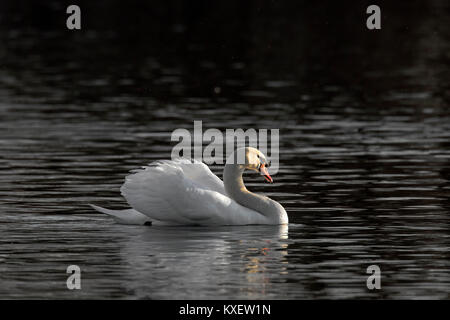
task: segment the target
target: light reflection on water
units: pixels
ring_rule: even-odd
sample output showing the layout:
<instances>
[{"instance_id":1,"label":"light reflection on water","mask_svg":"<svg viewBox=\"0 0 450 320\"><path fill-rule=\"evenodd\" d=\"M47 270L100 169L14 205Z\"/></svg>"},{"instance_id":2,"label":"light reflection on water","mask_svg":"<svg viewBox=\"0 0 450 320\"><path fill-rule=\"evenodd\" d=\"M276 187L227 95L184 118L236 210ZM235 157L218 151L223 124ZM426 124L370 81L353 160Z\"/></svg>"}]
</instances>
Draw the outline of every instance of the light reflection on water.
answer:
<instances>
[{"instance_id":1,"label":"light reflection on water","mask_svg":"<svg viewBox=\"0 0 450 320\"><path fill-rule=\"evenodd\" d=\"M316 30L325 42L307 38L294 42L269 64L264 52L251 48L236 60L226 60L227 53L199 44L177 56L169 44L147 44L125 56L128 42L120 37L99 32L71 40L91 51L74 50L56 33L35 34L19 30L2 34L0 82L0 298L219 298L224 299L247 298L449 298L449 271L450 115L448 105L448 75L441 71L448 67L449 29L437 29L432 39L424 36L437 28L431 16L420 20L420 29L398 32L395 36L421 39L413 43L409 41L394 55L348 42L338 49L320 50L330 45L330 35L323 30ZM88 203L120 208L126 206L119 194L119 187L128 171L154 160L171 157L170 133L177 128L193 129L193 120L203 120L203 128L280 128L280 170L273 185L264 185L257 176L246 175L247 184L253 191L263 192L281 202L287 209L291 223L288 228L255 226L210 228L174 228L122 226L91 210ZM366 289L366 267L372 264L381 265L383 290L372 292ZM82 268L82 291L66 290L66 266L76 264ZM263 48L267 38L254 39L256 48ZM298 19L299 34L309 19ZM221 176L221 166L212 166L213 171ZM399 42L384 34L386 43Z\"/></svg>"}]
</instances>

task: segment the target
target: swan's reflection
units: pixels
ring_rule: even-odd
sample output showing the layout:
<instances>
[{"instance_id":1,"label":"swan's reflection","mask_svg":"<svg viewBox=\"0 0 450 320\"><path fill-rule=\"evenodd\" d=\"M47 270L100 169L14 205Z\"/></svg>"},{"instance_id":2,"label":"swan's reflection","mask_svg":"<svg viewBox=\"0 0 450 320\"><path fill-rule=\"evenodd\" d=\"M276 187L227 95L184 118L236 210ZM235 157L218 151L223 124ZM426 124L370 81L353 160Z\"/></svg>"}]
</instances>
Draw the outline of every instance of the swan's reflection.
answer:
<instances>
[{"instance_id":1,"label":"swan's reflection","mask_svg":"<svg viewBox=\"0 0 450 320\"><path fill-rule=\"evenodd\" d=\"M238 297L262 298L270 288L271 278L286 272L286 264L288 229L288 225L274 226L204 227L126 227L130 234L121 249L121 253L127 267L124 271L127 279L126 284L128 292L133 292L136 298L175 298L184 299Z\"/></svg>"}]
</instances>

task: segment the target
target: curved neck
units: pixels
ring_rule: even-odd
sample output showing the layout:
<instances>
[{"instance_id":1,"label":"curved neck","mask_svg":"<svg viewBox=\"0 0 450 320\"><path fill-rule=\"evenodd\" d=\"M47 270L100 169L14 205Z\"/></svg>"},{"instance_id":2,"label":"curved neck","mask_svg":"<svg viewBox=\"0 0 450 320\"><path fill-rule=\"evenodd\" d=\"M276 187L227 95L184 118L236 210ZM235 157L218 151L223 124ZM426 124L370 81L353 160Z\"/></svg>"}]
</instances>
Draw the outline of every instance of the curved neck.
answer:
<instances>
[{"instance_id":1,"label":"curved neck","mask_svg":"<svg viewBox=\"0 0 450 320\"><path fill-rule=\"evenodd\" d=\"M242 176L245 169L242 165L232 164L225 164L223 174L223 178L225 190L229 196L241 204L245 205L238 200L243 200L241 196L245 196L248 193L250 193L246 188L244 184Z\"/></svg>"},{"instance_id":2,"label":"curved neck","mask_svg":"<svg viewBox=\"0 0 450 320\"><path fill-rule=\"evenodd\" d=\"M242 176L245 169L244 166L236 164L226 164L223 173L223 178L225 190L230 197L243 206L254 210L268 218L275 219L279 219L280 213L277 207L278 203L266 197L248 191L244 184Z\"/></svg>"}]
</instances>

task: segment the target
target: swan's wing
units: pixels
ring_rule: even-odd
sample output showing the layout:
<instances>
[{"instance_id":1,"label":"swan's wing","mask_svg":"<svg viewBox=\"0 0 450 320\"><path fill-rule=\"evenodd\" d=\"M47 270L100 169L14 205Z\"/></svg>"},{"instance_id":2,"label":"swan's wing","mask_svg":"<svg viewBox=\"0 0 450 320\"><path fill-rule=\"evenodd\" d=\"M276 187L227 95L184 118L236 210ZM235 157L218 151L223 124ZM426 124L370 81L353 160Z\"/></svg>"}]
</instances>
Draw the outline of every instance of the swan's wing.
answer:
<instances>
[{"instance_id":1,"label":"swan's wing","mask_svg":"<svg viewBox=\"0 0 450 320\"><path fill-rule=\"evenodd\" d=\"M254 211L243 207L222 193L223 190L215 179L210 176L198 163L190 163L180 160L174 161L162 161L156 162L126 177L126 181L121 188L121 192L131 206L136 210L155 220L183 224L228 224L228 221L234 220L239 217L246 219L247 215L243 211Z\"/></svg>"},{"instance_id":2,"label":"swan's wing","mask_svg":"<svg viewBox=\"0 0 450 320\"><path fill-rule=\"evenodd\" d=\"M174 160L169 160L156 162L156 164L165 164L174 165L181 169L186 178L191 180L202 189L210 190L218 192L226 195L223 182L212 172L206 164L200 161L194 159L190 160L183 158L179 158Z\"/></svg>"}]
</instances>

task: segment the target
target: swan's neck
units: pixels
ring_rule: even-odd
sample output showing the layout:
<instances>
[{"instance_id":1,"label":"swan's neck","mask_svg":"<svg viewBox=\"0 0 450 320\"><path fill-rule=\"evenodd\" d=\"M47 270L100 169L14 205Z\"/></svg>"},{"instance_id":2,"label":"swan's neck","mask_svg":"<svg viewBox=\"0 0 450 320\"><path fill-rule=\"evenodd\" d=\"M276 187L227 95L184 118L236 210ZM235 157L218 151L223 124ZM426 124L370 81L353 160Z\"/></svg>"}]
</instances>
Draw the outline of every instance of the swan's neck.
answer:
<instances>
[{"instance_id":1,"label":"swan's neck","mask_svg":"<svg viewBox=\"0 0 450 320\"><path fill-rule=\"evenodd\" d=\"M243 206L252 209L265 216L269 219L274 221L283 220L282 214L285 213L284 209L281 205L267 197L256 194L248 191L244 184L242 176L245 170L244 166L236 164L226 164L224 169L223 176L225 190L230 197Z\"/></svg>"}]
</instances>

